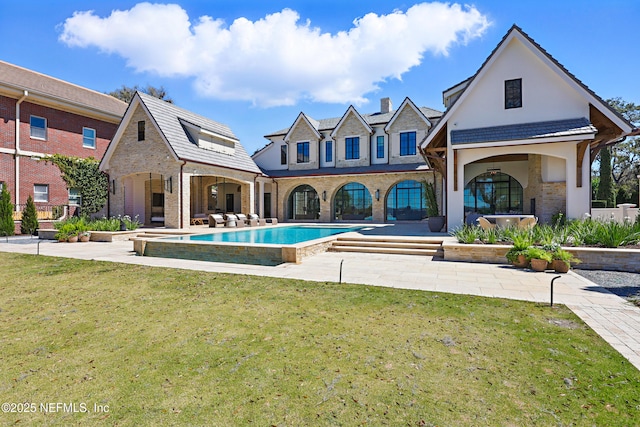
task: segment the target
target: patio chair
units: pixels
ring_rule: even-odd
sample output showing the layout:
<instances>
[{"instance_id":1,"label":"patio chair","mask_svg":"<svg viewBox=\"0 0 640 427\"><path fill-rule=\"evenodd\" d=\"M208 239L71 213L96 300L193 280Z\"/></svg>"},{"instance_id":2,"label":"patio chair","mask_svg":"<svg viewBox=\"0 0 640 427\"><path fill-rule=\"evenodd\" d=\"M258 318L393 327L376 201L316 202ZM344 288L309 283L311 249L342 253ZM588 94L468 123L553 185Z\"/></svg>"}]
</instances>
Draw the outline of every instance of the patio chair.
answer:
<instances>
[{"instance_id":1,"label":"patio chair","mask_svg":"<svg viewBox=\"0 0 640 427\"><path fill-rule=\"evenodd\" d=\"M496 225L497 224L493 224L483 217L479 217L478 219L477 217L477 221L480 227L481 227L485 230L495 229Z\"/></svg>"},{"instance_id":2,"label":"patio chair","mask_svg":"<svg viewBox=\"0 0 640 427\"><path fill-rule=\"evenodd\" d=\"M254 226L259 226L259 216L256 214L249 214L248 217L248 224L253 227Z\"/></svg>"},{"instance_id":3,"label":"patio chair","mask_svg":"<svg viewBox=\"0 0 640 427\"><path fill-rule=\"evenodd\" d=\"M243 225L250 225L247 216L244 214L236 214L236 216L238 219L238 221L243 223Z\"/></svg>"},{"instance_id":4,"label":"patio chair","mask_svg":"<svg viewBox=\"0 0 640 427\"><path fill-rule=\"evenodd\" d=\"M522 229L529 229L534 227L537 223L537 218L533 217L526 217L528 218L524 218L519 222L518 227Z\"/></svg>"},{"instance_id":5,"label":"patio chair","mask_svg":"<svg viewBox=\"0 0 640 427\"><path fill-rule=\"evenodd\" d=\"M244 226L244 222L239 221L236 215L234 214L226 214L225 217L226 218L226 222L225 227L242 227Z\"/></svg>"},{"instance_id":6,"label":"patio chair","mask_svg":"<svg viewBox=\"0 0 640 427\"><path fill-rule=\"evenodd\" d=\"M209 227L224 227L225 225L225 220L221 214L210 214L209 217L208 224L209 222Z\"/></svg>"}]
</instances>

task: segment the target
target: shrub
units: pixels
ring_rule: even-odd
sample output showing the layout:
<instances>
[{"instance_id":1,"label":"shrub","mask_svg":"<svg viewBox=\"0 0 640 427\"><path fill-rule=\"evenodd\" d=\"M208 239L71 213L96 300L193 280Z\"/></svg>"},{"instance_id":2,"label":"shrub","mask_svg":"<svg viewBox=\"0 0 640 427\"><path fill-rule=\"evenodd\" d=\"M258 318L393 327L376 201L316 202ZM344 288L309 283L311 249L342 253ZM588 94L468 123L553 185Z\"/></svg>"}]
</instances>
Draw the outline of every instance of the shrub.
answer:
<instances>
[{"instance_id":1,"label":"shrub","mask_svg":"<svg viewBox=\"0 0 640 427\"><path fill-rule=\"evenodd\" d=\"M11 196L4 184L0 193L0 235L5 236L11 236L15 234L15 224L13 218L13 212L14 206L11 202Z\"/></svg>"},{"instance_id":2,"label":"shrub","mask_svg":"<svg viewBox=\"0 0 640 427\"><path fill-rule=\"evenodd\" d=\"M455 237L459 243L471 244L474 243L481 238L482 233L482 229L479 227L464 224L462 227L457 228L451 232L451 235Z\"/></svg>"},{"instance_id":3,"label":"shrub","mask_svg":"<svg viewBox=\"0 0 640 427\"><path fill-rule=\"evenodd\" d=\"M534 246L527 248L526 253L527 258L530 259L541 259L551 263L552 259L552 254L546 250L540 247L537 247Z\"/></svg>"},{"instance_id":4,"label":"shrub","mask_svg":"<svg viewBox=\"0 0 640 427\"><path fill-rule=\"evenodd\" d=\"M39 227L39 223L37 217L37 210L35 204L31 195L29 195L26 204L24 211L22 212L21 229L21 234L26 234L33 235Z\"/></svg>"}]
</instances>

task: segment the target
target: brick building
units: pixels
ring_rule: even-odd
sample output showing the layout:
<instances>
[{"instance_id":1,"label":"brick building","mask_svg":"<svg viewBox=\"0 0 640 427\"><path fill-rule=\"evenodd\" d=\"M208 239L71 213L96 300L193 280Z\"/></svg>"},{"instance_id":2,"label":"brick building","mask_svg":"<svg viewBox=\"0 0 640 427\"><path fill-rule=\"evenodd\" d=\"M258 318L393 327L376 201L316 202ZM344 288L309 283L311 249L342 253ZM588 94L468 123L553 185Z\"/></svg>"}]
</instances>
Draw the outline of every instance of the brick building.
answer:
<instances>
[{"instance_id":1,"label":"brick building","mask_svg":"<svg viewBox=\"0 0 640 427\"><path fill-rule=\"evenodd\" d=\"M54 219L65 212L64 207L78 205L76 190L67 188L56 166L40 160L46 156L53 154L101 159L128 105L113 97L26 69L0 61L0 184L7 187L17 210L14 217L18 219L29 195L34 198L41 220Z\"/></svg>"}]
</instances>

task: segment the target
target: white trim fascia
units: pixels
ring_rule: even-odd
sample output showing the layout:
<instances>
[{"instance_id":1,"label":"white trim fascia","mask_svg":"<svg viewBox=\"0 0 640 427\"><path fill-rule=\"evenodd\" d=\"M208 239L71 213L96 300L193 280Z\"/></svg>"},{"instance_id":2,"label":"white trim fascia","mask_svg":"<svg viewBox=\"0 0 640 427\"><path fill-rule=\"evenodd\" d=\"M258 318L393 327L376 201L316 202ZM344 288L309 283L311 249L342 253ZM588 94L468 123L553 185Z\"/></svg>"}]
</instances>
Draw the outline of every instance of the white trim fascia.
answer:
<instances>
[{"instance_id":1,"label":"white trim fascia","mask_svg":"<svg viewBox=\"0 0 640 427\"><path fill-rule=\"evenodd\" d=\"M429 119L425 115L415 104L409 97L406 97L387 124L384 126L383 131L388 134L388 131L397 118L402 114L402 113L408 104L420 118L421 117L426 124L428 129L432 127L433 125Z\"/></svg>"},{"instance_id":2,"label":"white trim fascia","mask_svg":"<svg viewBox=\"0 0 640 427\"><path fill-rule=\"evenodd\" d=\"M525 139L502 141L497 141L477 143L466 143L450 144L453 150L483 148L502 147L516 145L525 145L540 144L564 142L574 141L575 143L589 139L595 139L595 134L585 134L583 135L573 135L561 137L534 138L530 139Z\"/></svg>"},{"instance_id":3,"label":"white trim fascia","mask_svg":"<svg viewBox=\"0 0 640 427\"><path fill-rule=\"evenodd\" d=\"M369 125L353 106L351 104L330 134L330 137L335 140L335 136L337 131L342 125L348 116L351 111L361 123L366 130L368 130L369 135L372 135L374 132L373 128Z\"/></svg>"},{"instance_id":4,"label":"white trim fascia","mask_svg":"<svg viewBox=\"0 0 640 427\"><path fill-rule=\"evenodd\" d=\"M322 136L316 128L312 124L307 116L302 111L297 117L292 126L290 127L288 132L284 135L283 141L287 144L289 143L290 135L297 126L302 118L307 126L311 129L318 139L318 140L322 140Z\"/></svg>"}]
</instances>

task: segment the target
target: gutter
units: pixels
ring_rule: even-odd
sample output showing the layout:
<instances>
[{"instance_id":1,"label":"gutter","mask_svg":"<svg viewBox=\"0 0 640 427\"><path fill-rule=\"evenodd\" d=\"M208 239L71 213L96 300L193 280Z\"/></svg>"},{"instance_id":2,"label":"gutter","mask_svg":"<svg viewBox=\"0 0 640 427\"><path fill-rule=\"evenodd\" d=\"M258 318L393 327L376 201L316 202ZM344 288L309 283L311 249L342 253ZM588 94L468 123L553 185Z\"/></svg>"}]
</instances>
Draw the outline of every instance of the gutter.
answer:
<instances>
[{"instance_id":1,"label":"gutter","mask_svg":"<svg viewBox=\"0 0 640 427\"><path fill-rule=\"evenodd\" d=\"M27 90L24 90L22 97L18 99L16 103L15 112L15 187L14 191L15 195L15 209L17 212L20 198L20 129L20 104L27 98L29 94Z\"/></svg>"}]
</instances>

